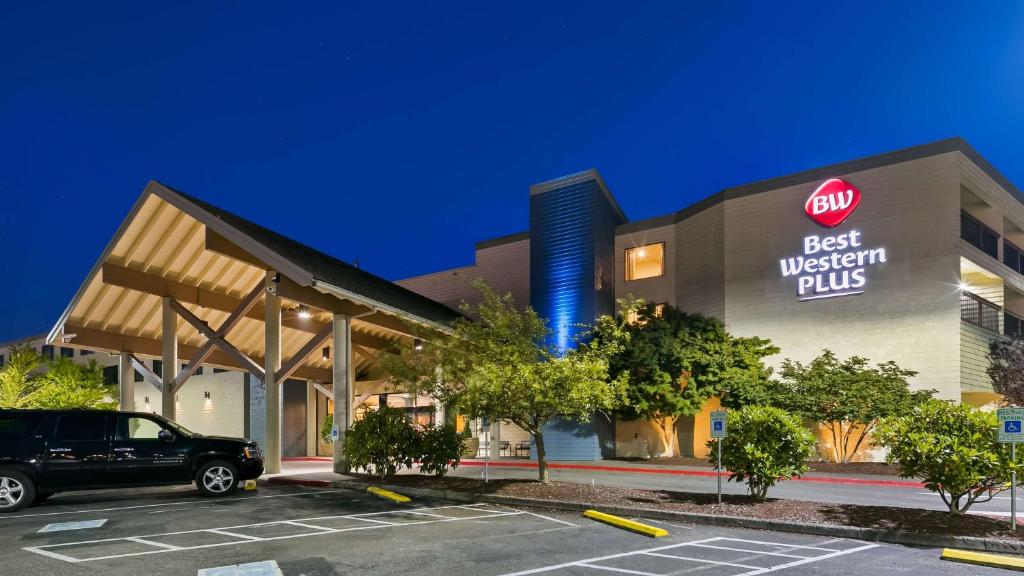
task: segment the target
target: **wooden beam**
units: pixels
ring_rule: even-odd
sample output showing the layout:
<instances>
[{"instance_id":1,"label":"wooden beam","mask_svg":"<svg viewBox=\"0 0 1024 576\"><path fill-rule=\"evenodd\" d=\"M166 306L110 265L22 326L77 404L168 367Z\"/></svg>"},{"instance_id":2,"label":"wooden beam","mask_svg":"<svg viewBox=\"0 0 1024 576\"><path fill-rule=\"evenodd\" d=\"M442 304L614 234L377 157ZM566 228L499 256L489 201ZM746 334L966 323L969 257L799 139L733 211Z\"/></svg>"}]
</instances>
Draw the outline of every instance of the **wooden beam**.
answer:
<instances>
[{"instance_id":1,"label":"wooden beam","mask_svg":"<svg viewBox=\"0 0 1024 576\"><path fill-rule=\"evenodd\" d=\"M161 377L157 375L132 353L125 352L133 368L141 374L146 381L158 390L162 392L163 384Z\"/></svg>"},{"instance_id":2,"label":"wooden beam","mask_svg":"<svg viewBox=\"0 0 1024 576\"><path fill-rule=\"evenodd\" d=\"M161 297L170 297L180 302L197 305L224 312L233 313L241 304L243 299L211 291L109 263L103 263L102 268L102 279L104 283ZM326 324L317 322L311 319L285 318L281 321L284 327L312 334L318 333ZM389 340L353 330L353 342L372 348L382 349L391 345ZM253 307L245 313L243 317L263 322L264 318L262 311Z\"/></svg>"},{"instance_id":3,"label":"wooden beam","mask_svg":"<svg viewBox=\"0 0 1024 576\"><path fill-rule=\"evenodd\" d=\"M170 299L170 305L178 315L184 319L224 352L233 358L250 373L262 379L264 375L264 369L249 357L227 341L223 336L219 334L177 301Z\"/></svg>"},{"instance_id":4,"label":"wooden beam","mask_svg":"<svg viewBox=\"0 0 1024 576\"><path fill-rule=\"evenodd\" d=\"M100 349L116 354L123 350L139 355L161 358L162 352L161 342L157 339L126 335L73 325L65 325L64 332L76 334L74 340L76 346L93 349ZM293 377L324 382L331 382L331 370L310 366L302 366L294 372ZM207 365L237 370L247 370L235 358L218 350L210 354ZM199 347L179 344L179 357L183 359L192 357L198 352ZM262 363L263 357L253 357L252 362Z\"/></svg>"},{"instance_id":5,"label":"wooden beam","mask_svg":"<svg viewBox=\"0 0 1024 576\"><path fill-rule=\"evenodd\" d=\"M333 401L334 397L333 392L321 384L316 382L313 383L314 388L318 390L325 395L325 396Z\"/></svg>"},{"instance_id":6,"label":"wooden beam","mask_svg":"<svg viewBox=\"0 0 1024 576\"><path fill-rule=\"evenodd\" d=\"M316 349L321 347L333 334L333 327L328 325L315 335L293 356L286 362L281 367L275 374L275 382L282 382L288 378Z\"/></svg>"},{"instance_id":7,"label":"wooden beam","mask_svg":"<svg viewBox=\"0 0 1024 576\"><path fill-rule=\"evenodd\" d=\"M255 305L263 294L264 288L263 283L259 282L231 313L216 331L222 336L226 336L230 331ZM176 391L181 388L184 384L205 361L213 350L217 343L209 339L200 349L198 353L190 360L186 366L175 378L173 389Z\"/></svg>"},{"instance_id":8,"label":"wooden beam","mask_svg":"<svg viewBox=\"0 0 1024 576\"><path fill-rule=\"evenodd\" d=\"M205 249L233 259L238 260L265 270L270 269L268 265L230 241L218 233L207 226L205 229Z\"/></svg>"},{"instance_id":9,"label":"wooden beam","mask_svg":"<svg viewBox=\"0 0 1024 576\"><path fill-rule=\"evenodd\" d=\"M297 283L281 274L278 284L278 295L284 298L312 306L328 312L352 315L357 315L371 311L369 307L351 302ZM269 269L268 265L206 226L205 241L205 249L236 260L264 269ZM377 311L358 319L359 320L412 337L414 335L408 323L396 316Z\"/></svg>"}]
</instances>

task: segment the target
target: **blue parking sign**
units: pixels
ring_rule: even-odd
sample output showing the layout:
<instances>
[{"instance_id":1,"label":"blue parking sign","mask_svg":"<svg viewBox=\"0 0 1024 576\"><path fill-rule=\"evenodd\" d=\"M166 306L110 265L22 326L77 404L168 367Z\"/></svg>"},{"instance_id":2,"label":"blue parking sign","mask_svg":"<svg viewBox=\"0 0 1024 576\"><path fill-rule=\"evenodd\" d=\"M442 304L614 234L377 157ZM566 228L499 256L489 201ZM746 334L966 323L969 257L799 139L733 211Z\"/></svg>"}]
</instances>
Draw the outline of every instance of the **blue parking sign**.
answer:
<instances>
[{"instance_id":1,"label":"blue parking sign","mask_svg":"<svg viewBox=\"0 0 1024 576\"><path fill-rule=\"evenodd\" d=\"M997 409L997 417L999 421L999 426L997 429L999 441L1009 443L1020 443L1024 442L1024 408L1012 407Z\"/></svg>"}]
</instances>

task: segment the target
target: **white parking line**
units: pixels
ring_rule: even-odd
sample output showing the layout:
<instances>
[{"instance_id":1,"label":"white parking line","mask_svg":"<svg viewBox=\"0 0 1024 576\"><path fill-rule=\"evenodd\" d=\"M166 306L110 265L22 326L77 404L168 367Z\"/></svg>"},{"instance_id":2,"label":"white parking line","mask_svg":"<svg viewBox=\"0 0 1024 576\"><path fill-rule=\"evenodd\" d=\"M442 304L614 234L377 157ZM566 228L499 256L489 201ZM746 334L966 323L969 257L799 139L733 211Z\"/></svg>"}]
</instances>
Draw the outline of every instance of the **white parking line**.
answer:
<instances>
[{"instance_id":1,"label":"white parking line","mask_svg":"<svg viewBox=\"0 0 1024 576\"><path fill-rule=\"evenodd\" d=\"M50 516L72 514L91 514L99 512L106 512L147 508L172 506L186 504L191 504L196 501L181 501L165 503L127 506L96 509L61 511L16 515L4 515L0 516L0 521L12 519ZM225 502L243 500L279 498L289 497L308 496L318 494L333 493L342 492L342 490L320 490L308 492L254 496L247 496L231 498L220 498L216 502Z\"/></svg>"},{"instance_id":2,"label":"white parking line","mask_svg":"<svg viewBox=\"0 0 1024 576\"><path fill-rule=\"evenodd\" d=\"M467 508L481 513L475 516L463 517L442 516L409 522L390 522L367 517L385 514L405 513L409 510L394 510L357 514L314 517L231 526L125 537L67 542L22 548L27 551L72 563L77 563L188 550L192 550L313 536L358 530L382 529L405 526L505 517L526 514L521 511L504 512L478 504L472 506L440 506L416 510L442 511L449 508ZM77 546L93 547L107 543L113 543L132 542L152 547L152 549L101 556L80 558L73 556L74 552L58 553L53 550ZM154 540L163 537L189 534L198 535L213 533L229 537L235 540L224 542L205 543L187 546L165 544ZM243 533L245 529L281 525L306 527L314 531L276 536L255 536ZM347 519L369 522L373 524L338 528L316 525L317 520L330 520Z\"/></svg>"},{"instance_id":3,"label":"white parking line","mask_svg":"<svg viewBox=\"0 0 1024 576\"><path fill-rule=\"evenodd\" d=\"M623 559L641 555L703 564L725 566L749 570L734 576L755 576L770 573L797 566L821 561L878 547L878 544L868 544L845 550L839 550L817 546L726 537L716 537L640 550L584 559L506 574L502 576L524 576L549 572L572 567L582 568L644 576L664 576L660 574L604 564L608 560ZM767 558L784 556L799 559L780 564L762 567L722 560L707 558L698 558L681 554L688 547L695 547L752 553L751 559L761 555ZM764 551L738 549L734 546L721 546L732 542L763 545L787 549L793 548L826 552L818 556L804 557Z\"/></svg>"}]
</instances>

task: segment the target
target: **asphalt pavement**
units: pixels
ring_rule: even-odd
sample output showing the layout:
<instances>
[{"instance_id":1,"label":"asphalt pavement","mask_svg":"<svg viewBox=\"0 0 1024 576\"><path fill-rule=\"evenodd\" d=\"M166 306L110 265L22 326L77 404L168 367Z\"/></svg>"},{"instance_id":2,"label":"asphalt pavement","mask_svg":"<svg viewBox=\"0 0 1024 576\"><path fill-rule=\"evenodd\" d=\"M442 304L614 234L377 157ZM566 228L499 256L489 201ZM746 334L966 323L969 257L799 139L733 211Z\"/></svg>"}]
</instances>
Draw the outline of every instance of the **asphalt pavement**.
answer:
<instances>
[{"instance_id":1,"label":"asphalt pavement","mask_svg":"<svg viewBox=\"0 0 1024 576\"><path fill-rule=\"evenodd\" d=\"M815 536L648 521L669 530L668 538L651 539L567 513L417 499L410 504L395 504L360 491L261 485L260 490L222 499L202 498L191 488L156 488L59 494L44 504L0 517L4 546L0 552L0 575L199 575L204 576L281 574L287 576L416 574L426 576L459 574L492 576L637 574L642 575L690 574L739 576L771 573L834 576L873 574L987 575L1001 573L995 569L939 561L939 551Z\"/></svg>"}]
</instances>

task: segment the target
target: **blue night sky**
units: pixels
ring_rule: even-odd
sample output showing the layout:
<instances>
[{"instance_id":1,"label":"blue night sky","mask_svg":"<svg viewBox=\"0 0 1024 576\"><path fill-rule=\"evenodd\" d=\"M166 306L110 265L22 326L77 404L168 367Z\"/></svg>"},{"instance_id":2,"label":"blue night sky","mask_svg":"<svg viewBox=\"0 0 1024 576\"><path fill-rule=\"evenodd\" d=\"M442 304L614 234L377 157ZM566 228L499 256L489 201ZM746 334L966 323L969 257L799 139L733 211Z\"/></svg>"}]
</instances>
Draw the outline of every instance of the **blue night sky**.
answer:
<instances>
[{"instance_id":1,"label":"blue night sky","mask_svg":"<svg viewBox=\"0 0 1024 576\"><path fill-rule=\"evenodd\" d=\"M49 330L149 179L165 182L392 280L473 262L473 242L527 229L529 184L588 168L598 168L632 221L665 214L729 186L959 135L1020 187L1024 185L1020 148L1024 125L1024 4L1018 2L842 4L829 2L682 3L509 2L427 3L246 3L58 2L0 3L0 245L4 249L0 291L0 341Z\"/></svg>"}]
</instances>

